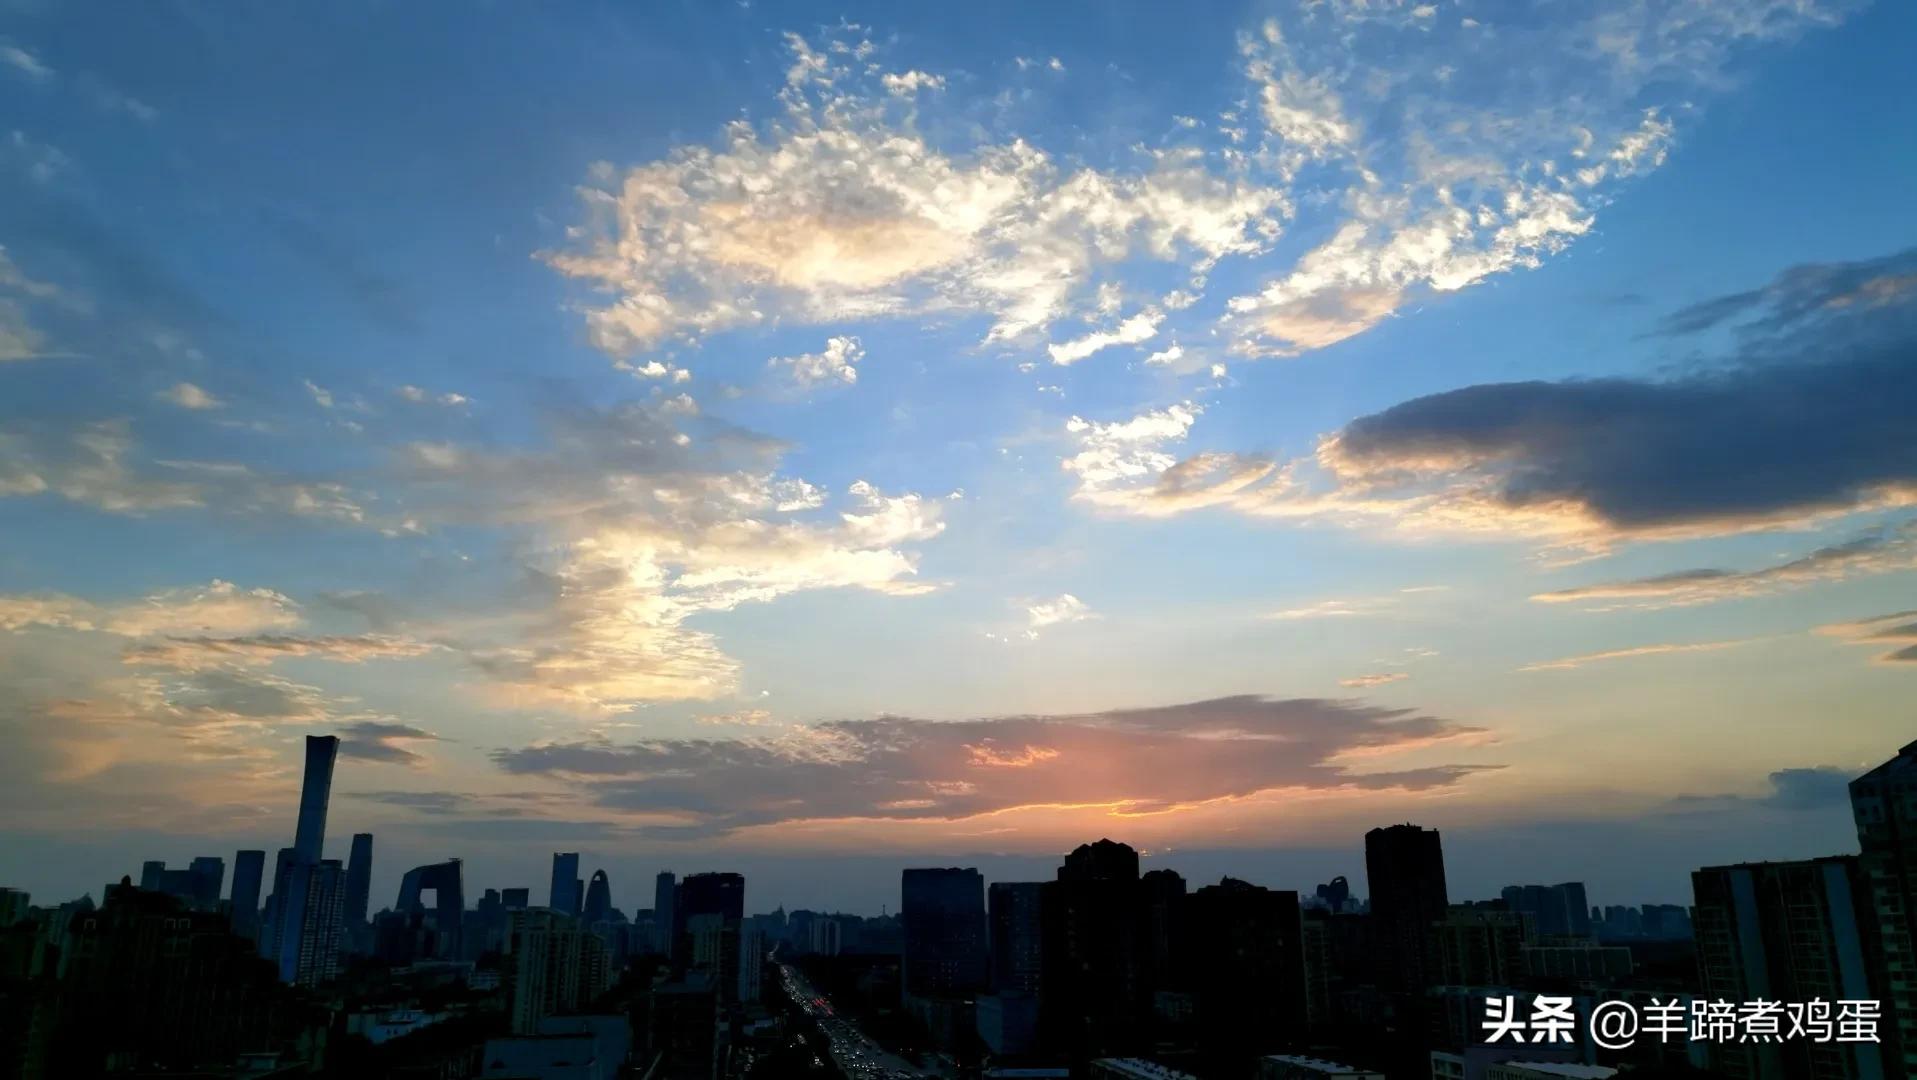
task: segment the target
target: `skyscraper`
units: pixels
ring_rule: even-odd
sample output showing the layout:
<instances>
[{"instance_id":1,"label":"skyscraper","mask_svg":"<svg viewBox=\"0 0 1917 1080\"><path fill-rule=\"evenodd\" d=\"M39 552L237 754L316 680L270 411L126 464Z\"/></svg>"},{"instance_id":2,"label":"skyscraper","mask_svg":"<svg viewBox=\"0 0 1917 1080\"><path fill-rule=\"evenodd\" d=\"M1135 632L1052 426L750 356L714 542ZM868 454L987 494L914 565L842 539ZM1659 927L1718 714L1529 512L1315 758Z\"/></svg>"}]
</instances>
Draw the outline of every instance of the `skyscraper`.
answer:
<instances>
[{"instance_id":1,"label":"skyscraper","mask_svg":"<svg viewBox=\"0 0 1917 1080\"><path fill-rule=\"evenodd\" d=\"M587 926L607 920L611 917L612 905L608 875L602 868L594 871L584 899L583 916Z\"/></svg>"},{"instance_id":2,"label":"skyscraper","mask_svg":"<svg viewBox=\"0 0 1917 1080\"><path fill-rule=\"evenodd\" d=\"M339 943L339 921L343 915L344 871L335 876L323 870L321 858L331 782L339 744L337 736L309 736L306 740L305 769L294 846L284 850L276 868L273 903L274 921L271 946L283 982L315 982L334 973L338 956L319 957L328 942L336 954ZM340 864L335 860L330 863L336 871ZM309 896L321 902L308 904Z\"/></svg>"},{"instance_id":3,"label":"skyscraper","mask_svg":"<svg viewBox=\"0 0 1917 1080\"><path fill-rule=\"evenodd\" d=\"M356 933L365 922L368 914L374 836L369 833L353 834L347 867L344 921L349 932Z\"/></svg>"},{"instance_id":4,"label":"skyscraper","mask_svg":"<svg viewBox=\"0 0 1917 1080\"><path fill-rule=\"evenodd\" d=\"M1508 909L1530 917L1536 935L1542 937L1576 936L1589 937L1592 929L1584 884L1580 882L1567 882L1551 886L1530 885L1505 887L1501 894Z\"/></svg>"},{"instance_id":5,"label":"skyscraper","mask_svg":"<svg viewBox=\"0 0 1917 1080\"><path fill-rule=\"evenodd\" d=\"M1227 877L1216 884L1192 891L1185 904L1200 1038L1220 1075L1247 1075L1257 1054L1288 1048L1303 1036L1307 1011L1305 966L1300 909L1296 892L1272 890Z\"/></svg>"},{"instance_id":6,"label":"skyscraper","mask_svg":"<svg viewBox=\"0 0 1917 1080\"><path fill-rule=\"evenodd\" d=\"M1917 1078L1917 741L1904 746L1896 757L1851 782L1850 795L1877 938L1884 953L1887 970L1898 974L1885 986L1885 1011L1896 1033L1903 1075Z\"/></svg>"},{"instance_id":7,"label":"skyscraper","mask_svg":"<svg viewBox=\"0 0 1917 1080\"><path fill-rule=\"evenodd\" d=\"M1804 861L1744 864L1703 868L1693 873L1696 940L1702 999L1742 1002L1760 999L1785 1002L1884 999L1889 988L1872 960L1883 955L1877 946L1868 881L1857 856L1837 856ZM1827 1080L1886 1076L1882 1047L1875 1043L1835 1043L1801 1039L1775 1043L1727 1040L1708 1043L1711 1069L1741 1080L1762 1080L1783 1076Z\"/></svg>"},{"instance_id":8,"label":"skyscraper","mask_svg":"<svg viewBox=\"0 0 1917 1080\"><path fill-rule=\"evenodd\" d=\"M1448 900L1439 832L1407 823L1368 831L1366 835L1366 863L1371 913L1379 946L1379 983L1390 989L1416 991L1426 986L1430 964L1428 934L1431 924L1445 917Z\"/></svg>"},{"instance_id":9,"label":"skyscraper","mask_svg":"<svg viewBox=\"0 0 1917 1080\"><path fill-rule=\"evenodd\" d=\"M579 854L575 852L565 853L554 853L549 887L549 899L548 908L569 915L579 915L581 898L578 891Z\"/></svg>"},{"instance_id":10,"label":"skyscraper","mask_svg":"<svg viewBox=\"0 0 1917 1080\"><path fill-rule=\"evenodd\" d=\"M676 880L671 871L660 871L655 878L654 924L655 928L654 950L661 954L670 956L674 947L675 906Z\"/></svg>"},{"instance_id":11,"label":"skyscraper","mask_svg":"<svg viewBox=\"0 0 1917 1080\"><path fill-rule=\"evenodd\" d=\"M984 884L979 870L971 868L904 869L900 913L904 939L902 979L905 994L918 997L961 997L985 987L986 958Z\"/></svg>"}]
</instances>

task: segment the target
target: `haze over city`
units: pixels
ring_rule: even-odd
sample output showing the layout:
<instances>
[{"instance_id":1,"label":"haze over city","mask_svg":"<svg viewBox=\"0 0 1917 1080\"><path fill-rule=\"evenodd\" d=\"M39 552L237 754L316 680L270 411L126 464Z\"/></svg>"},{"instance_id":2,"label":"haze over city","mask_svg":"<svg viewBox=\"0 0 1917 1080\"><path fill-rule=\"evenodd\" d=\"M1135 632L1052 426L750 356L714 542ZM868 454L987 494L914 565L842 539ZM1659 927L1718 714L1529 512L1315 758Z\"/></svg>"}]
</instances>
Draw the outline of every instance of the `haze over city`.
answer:
<instances>
[{"instance_id":1,"label":"haze over city","mask_svg":"<svg viewBox=\"0 0 1917 1080\"><path fill-rule=\"evenodd\" d=\"M1592 904L1685 903L1696 866L1854 850L1847 782L1909 742L1917 663L1917 221L1909 186L1917 170L1917 8L1826 0L1531 6L1329 1L1304 5L471 7L233 6L9 7L0 36L0 842L9 884L50 902L93 892L148 860L280 847L293 833L305 736L339 735L328 836L379 835L372 893L383 904L405 869L455 856L486 886L542 886L553 851L577 851L631 907L660 870L742 872L748 910L893 908L903 865L975 865L989 881L1047 878L1072 847L1107 835L1197 882L1231 875L1292 890L1363 870L1364 831L1401 820L1441 829L1453 896L1491 896L1514 879L1585 882Z\"/></svg>"}]
</instances>

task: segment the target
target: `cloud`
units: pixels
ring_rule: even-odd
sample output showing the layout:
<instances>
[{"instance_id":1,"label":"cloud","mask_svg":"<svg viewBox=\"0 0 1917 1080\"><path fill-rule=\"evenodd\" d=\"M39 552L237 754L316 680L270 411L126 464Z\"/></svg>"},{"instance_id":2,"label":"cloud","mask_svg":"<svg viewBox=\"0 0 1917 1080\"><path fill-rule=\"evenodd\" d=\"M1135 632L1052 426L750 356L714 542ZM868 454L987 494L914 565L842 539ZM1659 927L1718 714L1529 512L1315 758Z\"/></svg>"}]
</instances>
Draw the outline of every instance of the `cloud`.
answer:
<instances>
[{"instance_id":1,"label":"cloud","mask_svg":"<svg viewBox=\"0 0 1917 1080\"><path fill-rule=\"evenodd\" d=\"M60 594L38 596L0 595L0 629L17 631L33 627L93 631L137 638L165 635L242 634L293 627L300 621L297 604L282 594L266 588L248 589L217 579L206 586L167 590L130 603L103 605Z\"/></svg>"},{"instance_id":2,"label":"cloud","mask_svg":"<svg viewBox=\"0 0 1917 1080\"><path fill-rule=\"evenodd\" d=\"M858 336L833 336L820 352L773 359L768 362L771 367L784 370L798 386L808 388L824 383L853 384L857 379L857 364L864 360L865 352Z\"/></svg>"},{"instance_id":3,"label":"cloud","mask_svg":"<svg viewBox=\"0 0 1917 1080\"><path fill-rule=\"evenodd\" d=\"M1874 291L1875 303L1805 304L1798 292L1772 290L1754 320L1765 332L1740 338L1732 355L1703 370L1668 379L1616 378L1482 384L1421 397L1355 420L1320 440L1314 455L1281 463L1256 455L1208 450L1179 460L1167 448L1185 439L1190 423L1129 441L1128 470L1097 472L1097 483L1082 481L1078 497L1131 513L1155 517L1218 505L1256 516L1380 526L1413 535L1464 534L1523 537L1590 551L1623 540L1683 539L1807 525L1842 515L1917 503L1917 443L1907 437L1910 416L1917 412L1917 369L1907 361L1917 342L1917 292ZM1113 426L1079 420L1074 431L1087 444ZM1824 284L1830 275L1786 275L1778 281Z\"/></svg>"},{"instance_id":4,"label":"cloud","mask_svg":"<svg viewBox=\"0 0 1917 1080\"><path fill-rule=\"evenodd\" d=\"M918 134L879 80L788 34L794 64L779 119L759 124L735 122L717 147L682 146L666 158L616 173L582 192L589 216L566 249L546 253L549 264L605 297L584 307L590 331L599 345L615 355L774 319L806 325L943 312L982 313L992 320L987 342L1018 341L1042 330L1088 297L1096 268L1140 258L1201 272L1223 257L1263 251L1276 236L1286 205L1282 192L1216 166L1201 150L1148 154L1142 168L1129 173L1067 168L1024 139L980 143L963 152L945 152Z\"/></svg>"},{"instance_id":5,"label":"cloud","mask_svg":"<svg viewBox=\"0 0 1917 1080\"><path fill-rule=\"evenodd\" d=\"M313 401L322 408L331 410L335 407L335 399L332 392L316 384L310 379L302 380L302 384Z\"/></svg>"},{"instance_id":6,"label":"cloud","mask_svg":"<svg viewBox=\"0 0 1917 1080\"><path fill-rule=\"evenodd\" d=\"M913 70L902 73L886 73L881 76L881 82L887 92L897 97L909 98L924 90L938 91L945 89L945 79L941 76L929 74L919 70Z\"/></svg>"},{"instance_id":7,"label":"cloud","mask_svg":"<svg viewBox=\"0 0 1917 1080\"><path fill-rule=\"evenodd\" d=\"M1126 319L1111 331L1100 331L1060 344L1048 345L1047 350L1053 364L1063 366L1072 364L1108 347L1140 343L1156 336L1161 318L1156 312L1144 312Z\"/></svg>"},{"instance_id":8,"label":"cloud","mask_svg":"<svg viewBox=\"0 0 1917 1080\"><path fill-rule=\"evenodd\" d=\"M728 740L652 740L634 743L558 742L496 752L494 761L509 774L555 776L576 783L595 803L694 833L714 834L783 822L829 819L952 820L1039 806L1097 805L1124 814L1168 812L1191 804L1278 789L1427 790L1452 786L1482 767L1447 765L1383 772L1357 772L1332 760L1345 753L1401 750L1482 735L1480 729L1412 712L1331 701L1235 697L1175 706L1064 716L1033 716L935 722L896 717L824 723L771 738Z\"/></svg>"},{"instance_id":9,"label":"cloud","mask_svg":"<svg viewBox=\"0 0 1917 1080\"><path fill-rule=\"evenodd\" d=\"M1893 527L1876 529L1841 543L1823 547L1786 562L1747 571L1701 568L1550 591L1533 595L1531 600L1548 603L1600 603L1645 608L1684 606L1762 595L1816 583L1870 574L1917 568L1917 522L1906 522Z\"/></svg>"},{"instance_id":10,"label":"cloud","mask_svg":"<svg viewBox=\"0 0 1917 1080\"><path fill-rule=\"evenodd\" d=\"M1754 806L1790 812L1807 812L1849 807L1849 783L1856 775L1856 770L1827 766L1782 768L1767 775L1770 791L1762 796L1728 795L1703 796L1683 795L1671 800L1678 808L1689 811L1723 811Z\"/></svg>"},{"instance_id":11,"label":"cloud","mask_svg":"<svg viewBox=\"0 0 1917 1080\"><path fill-rule=\"evenodd\" d=\"M0 42L0 64L33 82L47 82L53 78L54 71L36 56L27 50L11 43Z\"/></svg>"},{"instance_id":12,"label":"cloud","mask_svg":"<svg viewBox=\"0 0 1917 1080\"><path fill-rule=\"evenodd\" d=\"M1353 688L1367 688L1384 685L1405 680L1409 677L1408 673L1397 672L1395 673L1377 673L1361 675L1340 680L1340 685Z\"/></svg>"},{"instance_id":13,"label":"cloud","mask_svg":"<svg viewBox=\"0 0 1917 1080\"><path fill-rule=\"evenodd\" d=\"M398 388L395 393L405 401L416 404L435 404L447 407L458 407L470 404L470 399L465 395L455 392L434 393L414 385L408 384Z\"/></svg>"},{"instance_id":14,"label":"cloud","mask_svg":"<svg viewBox=\"0 0 1917 1080\"><path fill-rule=\"evenodd\" d=\"M1026 607L1028 622L1027 637L1036 638L1040 630L1050 626L1082 621L1096 617L1090 607L1074 595L1066 593L1051 599L1033 602Z\"/></svg>"},{"instance_id":15,"label":"cloud","mask_svg":"<svg viewBox=\"0 0 1917 1080\"><path fill-rule=\"evenodd\" d=\"M1853 644L1880 647L1887 645L1897 646L1890 651L1881 653L1874 659L1881 664L1917 664L1917 609L1817 627L1816 633L1842 638Z\"/></svg>"},{"instance_id":16,"label":"cloud","mask_svg":"<svg viewBox=\"0 0 1917 1080\"><path fill-rule=\"evenodd\" d=\"M1575 669L1592 663L1670 654L1719 651L1747 644L1751 639L1688 643L1659 643L1597 652L1532 663L1516 669L1522 672Z\"/></svg>"},{"instance_id":17,"label":"cloud","mask_svg":"<svg viewBox=\"0 0 1917 1080\"><path fill-rule=\"evenodd\" d=\"M164 638L128 648L122 656L126 663L190 670L211 666L239 665L258 666L289 658L312 658L344 663L358 663L378 659L411 658L427 654L438 647L430 643L378 635L341 635L307 636L277 634L260 634L237 637L188 636Z\"/></svg>"},{"instance_id":18,"label":"cloud","mask_svg":"<svg viewBox=\"0 0 1917 1080\"><path fill-rule=\"evenodd\" d=\"M410 748L408 744L424 741L438 741L436 735L411 725L390 721L369 720L357 722L340 729L341 741L338 753L352 759L417 767L423 766L428 759Z\"/></svg>"},{"instance_id":19,"label":"cloud","mask_svg":"<svg viewBox=\"0 0 1917 1080\"><path fill-rule=\"evenodd\" d=\"M224 403L198 386L187 382L179 382L159 395L162 399L189 410L209 410L221 408Z\"/></svg>"},{"instance_id":20,"label":"cloud","mask_svg":"<svg viewBox=\"0 0 1917 1080\"><path fill-rule=\"evenodd\" d=\"M1746 335L1775 333L1821 322L1828 317L1848 318L1877 309L1909 305L1917 294L1917 248L1876 258L1851 262L1804 264L1789 268L1761 288L1712 298L1680 309L1659 322L1660 332L1669 335L1693 334L1728 325Z\"/></svg>"}]
</instances>

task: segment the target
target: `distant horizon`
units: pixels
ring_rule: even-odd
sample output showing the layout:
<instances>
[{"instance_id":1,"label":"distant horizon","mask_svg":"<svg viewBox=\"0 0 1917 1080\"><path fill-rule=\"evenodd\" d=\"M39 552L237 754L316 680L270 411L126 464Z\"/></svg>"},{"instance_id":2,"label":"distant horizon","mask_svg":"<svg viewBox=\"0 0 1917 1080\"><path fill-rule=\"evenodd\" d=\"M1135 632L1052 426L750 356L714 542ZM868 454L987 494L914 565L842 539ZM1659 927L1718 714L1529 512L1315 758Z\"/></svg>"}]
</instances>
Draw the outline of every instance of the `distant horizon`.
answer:
<instances>
[{"instance_id":1,"label":"distant horizon","mask_svg":"<svg viewBox=\"0 0 1917 1080\"><path fill-rule=\"evenodd\" d=\"M1188 874L1305 889L1338 873L1362 883L1364 830L1406 820L1441 830L1459 896L1493 896L1508 874L1586 882L1594 901L1683 902L1695 867L1856 851L1844 784L1909 741L1917 661L1917 82L1917 4L1862 0L1469 4L1435 0L1110 4L479 5L458 11L350 0L322 5L15 7L0 18L0 772L0 879L44 896L96 890L145 861L290 844L304 737L341 739L328 831L375 833L375 904L410 866L462 856L475 891L518 876L543 893L542 851L581 850L629 885L657 866L733 866L774 902L874 911L897 898L896 869L965 852L1026 881L1082 840L1111 835Z\"/></svg>"}]
</instances>

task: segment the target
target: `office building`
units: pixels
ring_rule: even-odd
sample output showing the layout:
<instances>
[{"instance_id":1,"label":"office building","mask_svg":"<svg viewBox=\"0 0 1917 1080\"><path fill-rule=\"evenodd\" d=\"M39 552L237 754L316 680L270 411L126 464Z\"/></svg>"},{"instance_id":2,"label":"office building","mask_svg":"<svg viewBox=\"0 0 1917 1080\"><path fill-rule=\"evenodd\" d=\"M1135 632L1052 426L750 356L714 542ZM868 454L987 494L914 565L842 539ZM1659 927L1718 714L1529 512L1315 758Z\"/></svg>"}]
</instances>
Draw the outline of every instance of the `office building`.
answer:
<instances>
[{"instance_id":1,"label":"office building","mask_svg":"<svg viewBox=\"0 0 1917 1080\"><path fill-rule=\"evenodd\" d=\"M840 922L836 919L828 917L819 917L810 922L807 928L807 941L808 951L819 955L830 956L838 956L842 949L842 930Z\"/></svg>"},{"instance_id":2,"label":"office building","mask_svg":"<svg viewBox=\"0 0 1917 1080\"><path fill-rule=\"evenodd\" d=\"M1871 960L1881 954L1867 880L1857 856L1836 856L1803 861L1743 864L1703 868L1693 873L1695 924L1701 997L1707 1000L1795 1002L1882 999L1882 973ZM1801 1039L1779 1043L1713 1041L1708 1049L1711 1068L1739 1080L1788 1076L1819 1080L1884 1077L1883 1048L1875 1043L1835 1043Z\"/></svg>"},{"instance_id":3,"label":"office building","mask_svg":"<svg viewBox=\"0 0 1917 1080\"><path fill-rule=\"evenodd\" d=\"M602 868L594 872L586 892L582 912L588 926L611 919L612 902L608 875Z\"/></svg>"},{"instance_id":4,"label":"office building","mask_svg":"<svg viewBox=\"0 0 1917 1080\"><path fill-rule=\"evenodd\" d=\"M1350 898L1349 884L1345 876L1336 876L1328 883L1317 885L1315 892L1316 898L1325 908L1333 913L1339 913L1345 910Z\"/></svg>"},{"instance_id":5,"label":"office building","mask_svg":"<svg viewBox=\"0 0 1917 1080\"><path fill-rule=\"evenodd\" d=\"M723 1075L728 1049L725 1015L708 973L697 972L657 986L652 990L649 1044L657 1057L657 1066L648 1074L649 1080L715 1080Z\"/></svg>"},{"instance_id":6,"label":"office building","mask_svg":"<svg viewBox=\"0 0 1917 1080\"><path fill-rule=\"evenodd\" d=\"M283 850L277 862L272 902L271 953L277 960L282 981L310 983L322 972L329 976L337 967L337 956L321 958L316 952L327 942L337 951L344 908L343 870L336 878L320 867L331 783L339 745L337 736L308 736L305 745L305 764L294 846Z\"/></svg>"},{"instance_id":7,"label":"office building","mask_svg":"<svg viewBox=\"0 0 1917 1080\"><path fill-rule=\"evenodd\" d=\"M1391 990L1418 990L1430 984L1432 963L1427 932L1431 924L1444 918L1448 904L1440 834L1409 823L1370 830L1366 835L1366 865L1371 914L1378 958L1377 981Z\"/></svg>"},{"instance_id":8,"label":"office building","mask_svg":"<svg viewBox=\"0 0 1917 1080\"><path fill-rule=\"evenodd\" d=\"M403 876L394 911L402 916L427 915L427 909L422 900L423 892L432 891L434 900L426 928L431 932L412 959L461 959L463 923L465 912L462 860L452 859L444 862L425 865L411 869Z\"/></svg>"},{"instance_id":9,"label":"office building","mask_svg":"<svg viewBox=\"0 0 1917 1080\"><path fill-rule=\"evenodd\" d=\"M530 907L530 889L523 887L501 889L501 905L506 910L523 910Z\"/></svg>"},{"instance_id":10,"label":"office building","mask_svg":"<svg viewBox=\"0 0 1917 1080\"><path fill-rule=\"evenodd\" d=\"M253 939L258 933L260 897L265 860L265 851L249 849L236 851L230 899L230 920L234 933Z\"/></svg>"},{"instance_id":11,"label":"office building","mask_svg":"<svg viewBox=\"0 0 1917 1080\"><path fill-rule=\"evenodd\" d=\"M581 901L579 871L579 854L575 852L553 854L549 888L549 901L547 906L552 910L570 915L578 915L581 911Z\"/></svg>"},{"instance_id":12,"label":"office building","mask_svg":"<svg viewBox=\"0 0 1917 1080\"><path fill-rule=\"evenodd\" d=\"M344 918L349 933L356 933L368 918L374 836L369 833L356 833L352 838L346 873L346 898Z\"/></svg>"},{"instance_id":13,"label":"office building","mask_svg":"<svg viewBox=\"0 0 1917 1080\"><path fill-rule=\"evenodd\" d=\"M1018 992L1037 994L1041 985L1042 965L1042 902L1044 883L995 882L988 891L989 984L995 993Z\"/></svg>"},{"instance_id":14,"label":"office building","mask_svg":"<svg viewBox=\"0 0 1917 1080\"><path fill-rule=\"evenodd\" d=\"M655 875L655 896L653 910L655 933L653 950L662 955L670 956L674 949L674 935L675 931L674 908L676 881L674 874L669 871L661 871Z\"/></svg>"},{"instance_id":15,"label":"office building","mask_svg":"<svg viewBox=\"0 0 1917 1080\"><path fill-rule=\"evenodd\" d=\"M1906 1077L1917 1077L1917 741L1904 746L1897 756L1851 782L1849 792L1861 853L1860 860L1869 892L1874 934L1884 956L1884 1011L1894 1031L1897 1056L1902 1060L1894 1063Z\"/></svg>"},{"instance_id":16,"label":"office building","mask_svg":"<svg viewBox=\"0 0 1917 1080\"><path fill-rule=\"evenodd\" d=\"M983 877L976 869L941 868L937 869L907 869L902 872L900 914L905 937L901 977L905 995L917 997L966 997L986 986L986 938Z\"/></svg>"},{"instance_id":17,"label":"office building","mask_svg":"<svg viewBox=\"0 0 1917 1080\"><path fill-rule=\"evenodd\" d=\"M736 1000L742 1004L752 1004L760 1001L762 994L762 979L768 946L763 929L755 923L748 922L741 925L739 932L739 951Z\"/></svg>"}]
</instances>

